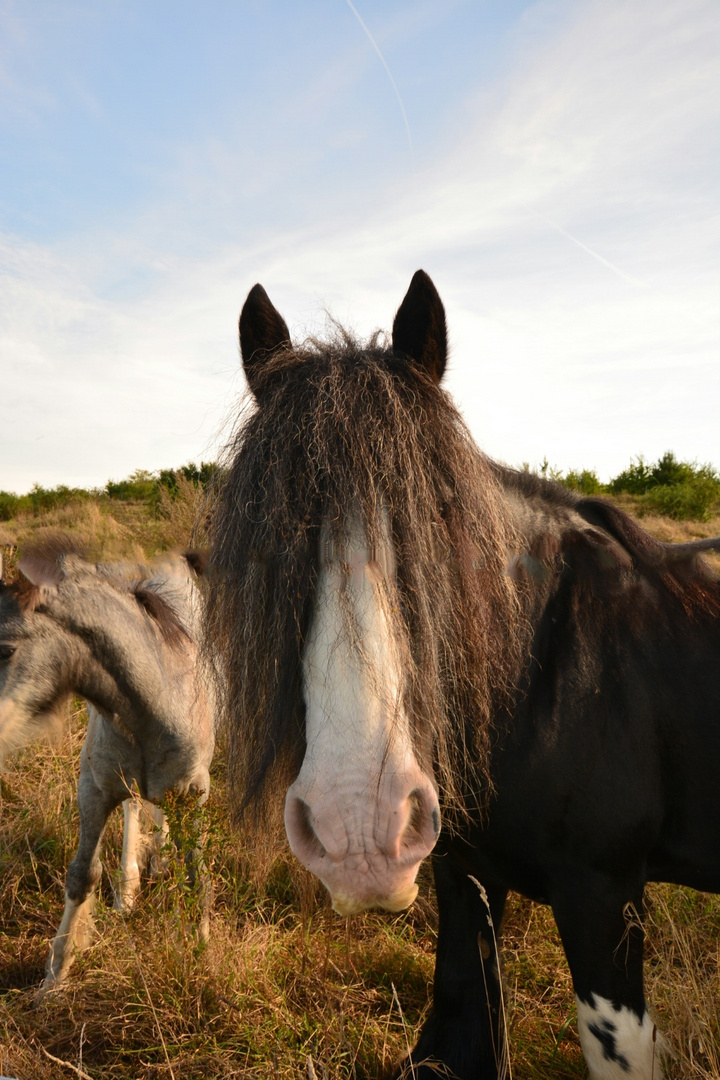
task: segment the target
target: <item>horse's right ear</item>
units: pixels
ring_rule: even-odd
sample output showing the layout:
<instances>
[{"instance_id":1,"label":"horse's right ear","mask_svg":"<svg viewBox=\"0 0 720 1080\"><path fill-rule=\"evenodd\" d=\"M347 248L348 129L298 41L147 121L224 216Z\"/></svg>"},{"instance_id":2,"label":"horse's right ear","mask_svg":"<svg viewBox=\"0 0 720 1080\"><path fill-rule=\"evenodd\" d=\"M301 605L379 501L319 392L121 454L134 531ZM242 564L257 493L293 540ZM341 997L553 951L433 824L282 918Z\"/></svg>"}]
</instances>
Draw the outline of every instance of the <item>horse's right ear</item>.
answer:
<instances>
[{"instance_id":1,"label":"horse's right ear","mask_svg":"<svg viewBox=\"0 0 720 1080\"><path fill-rule=\"evenodd\" d=\"M447 362L447 335L445 313L441 299L430 277L422 270L418 270L414 275L407 293L396 314L393 324L392 342L394 351L408 356L438 384L441 380Z\"/></svg>"},{"instance_id":2,"label":"horse's right ear","mask_svg":"<svg viewBox=\"0 0 720 1080\"><path fill-rule=\"evenodd\" d=\"M38 583L32 579L23 567L22 562L17 567L20 572L20 576L17 582L10 587L15 593L20 611L24 614L30 614L48 602L57 592L57 585L42 581Z\"/></svg>"},{"instance_id":3,"label":"horse's right ear","mask_svg":"<svg viewBox=\"0 0 720 1080\"><path fill-rule=\"evenodd\" d=\"M265 360L280 347L290 345L290 336L286 323L271 302L265 290L260 284L256 284L251 290L242 309L239 321L239 331L242 360L247 380L251 390L257 399L258 375Z\"/></svg>"},{"instance_id":4,"label":"horse's right ear","mask_svg":"<svg viewBox=\"0 0 720 1080\"><path fill-rule=\"evenodd\" d=\"M198 549L192 549L182 553L184 558L197 577L205 576L210 560L210 552Z\"/></svg>"},{"instance_id":5,"label":"horse's right ear","mask_svg":"<svg viewBox=\"0 0 720 1080\"><path fill-rule=\"evenodd\" d=\"M20 558L17 564L17 568L26 579L36 587L56 587L65 579L64 555L61 554L53 558L40 551L30 550Z\"/></svg>"}]
</instances>

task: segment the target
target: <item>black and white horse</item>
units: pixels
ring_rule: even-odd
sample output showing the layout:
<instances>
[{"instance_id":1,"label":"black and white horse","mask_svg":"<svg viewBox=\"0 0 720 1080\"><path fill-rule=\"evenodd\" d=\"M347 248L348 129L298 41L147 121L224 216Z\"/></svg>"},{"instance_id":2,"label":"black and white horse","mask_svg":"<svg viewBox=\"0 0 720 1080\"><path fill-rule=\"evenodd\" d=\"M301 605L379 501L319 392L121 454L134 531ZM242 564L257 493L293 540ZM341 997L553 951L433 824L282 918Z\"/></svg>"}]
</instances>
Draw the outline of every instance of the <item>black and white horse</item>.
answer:
<instances>
[{"instance_id":1,"label":"black and white horse","mask_svg":"<svg viewBox=\"0 0 720 1080\"><path fill-rule=\"evenodd\" d=\"M649 879L720 892L720 584L699 554L720 541L672 546L655 541L618 508L490 461L477 449L450 398L439 386L447 358L444 308L429 277L418 271L395 318L390 348L378 337L363 347L339 330L336 341L292 347L286 325L259 285L250 292L239 321L243 364L256 404L237 431L226 485L215 514L215 568L209 606L209 648L223 655L225 714L230 730L233 778L242 806L269 812L285 797L285 826L294 854L327 885L335 910L345 914L376 906L395 911L414 901L419 863L432 852L440 915L433 1008L412 1054L415 1077L430 1078L437 1062L461 1080L498 1076L500 985L491 927L499 927L509 889L552 905L573 977L582 1047L592 1080L649 1080L662 1076L659 1045L643 992L642 890Z\"/></svg>"}]
</instances>

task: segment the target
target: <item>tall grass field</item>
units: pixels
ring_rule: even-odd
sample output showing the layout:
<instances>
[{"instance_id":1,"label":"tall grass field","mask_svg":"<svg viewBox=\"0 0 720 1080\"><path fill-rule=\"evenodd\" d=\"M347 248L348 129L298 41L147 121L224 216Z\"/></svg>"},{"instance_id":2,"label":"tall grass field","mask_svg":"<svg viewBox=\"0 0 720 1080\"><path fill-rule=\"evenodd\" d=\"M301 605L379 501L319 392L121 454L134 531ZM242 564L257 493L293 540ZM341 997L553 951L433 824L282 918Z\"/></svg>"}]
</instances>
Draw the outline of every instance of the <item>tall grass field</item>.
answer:
<instances>
[{"instance_id":1,"label":"tall grass field","mask_svg":"<svg viewBox=\"0 0 720 1080\"><path fill-rule=\"evenodd\" d=\"M430 1003L437 926L430 868L422 867L419 898L409 912L340 918L330 910L323 889L301 870L285 847L271 848L243 835L230 822L222 742L214 764L210 800L204 809L172 802L167 807L181 842L166 849L165 872L145 882L133 914L122 916L112 906L122 838L122 815L116 811L106 833L94 944L78 956L66 987L36 1000L49 947L62 915L65 871L76 850L78 826L75 792L87 714L81 701L73 701L55 742L31 745L7 761L0 780L0 1075L25 1080L176 1080L377 1078L394 1065L414 1042ZM665 885L647 887L647 995L670 1050L670 1080L720 1080L720 898ZM209 473L193 466L160 480L148 473L130 478L122 492L71 493L20 504L0 499L0 547L11 575L18 544L50 532L71 533L92 558L143 558L187 543ZM507 1076L520 1080L584 1077L570 976L550 910L513 895L504 920L501 948L509 1054ZM652 497L651 467L639 462L631 479L639 490L618 489L614 494L660 539L678 541L720 534L717 494L688 516L684 509L709 489L716 474L679 478L686 491ZM198 938L200 900L184 875L183 848L192 849L200 829L214 888L209 944ZM595 474L578 472L565 478L571 486L593 488Z\"/></svg>"}]
</instances>

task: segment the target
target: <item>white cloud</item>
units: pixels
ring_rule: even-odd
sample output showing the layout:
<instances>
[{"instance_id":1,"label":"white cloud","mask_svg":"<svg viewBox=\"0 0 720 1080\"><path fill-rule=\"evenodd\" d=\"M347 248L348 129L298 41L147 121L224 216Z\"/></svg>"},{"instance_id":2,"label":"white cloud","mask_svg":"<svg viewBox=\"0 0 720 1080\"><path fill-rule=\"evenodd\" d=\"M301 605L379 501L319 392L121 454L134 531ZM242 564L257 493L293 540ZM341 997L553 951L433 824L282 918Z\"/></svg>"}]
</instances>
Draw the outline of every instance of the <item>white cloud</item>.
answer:
<instances>
[{"instance_id":1,"label":"white cloud","mask_svg":"<svg viewBox=\"0 0 720 1080\"><path fill-rule=\"evenodd\" d=\"M449 385L484 448L505 459L593 467L606 476L620 471L637 452L652 458L671 447L682 456L720 463L716 247L720 224L714 137L720 104L714 37L720 27L720 12L713 0L567 0L536 5L524 20L503 82L467 103L434 164L379 192L370 172L322 213L311 193L295 190L286 171L285 196L298 204L281 229L271 228L272 208L261 201L266 178L274 175L273 199L284 191L277 177L281 157L254 147L247 174L236 156L220 147L213 167L197 167L193 147L183 147L163 205L148 207L124 232L82 237L52 249L9 241L3 276L0 350L12 369L13 394L0 402L0 488L23 489L33 483L90 483L208 455L220 416L240 386L235 339L236 314L247 288L261 279L297 334L322 329L323 307L364 333L389 323L412 273L420 265L433 275L447 304L453 353ZM238 222L232 244L219 241L223 221ZM202 220L212 224L213 243L203 243Z\"/></svg>"}]
</instances>

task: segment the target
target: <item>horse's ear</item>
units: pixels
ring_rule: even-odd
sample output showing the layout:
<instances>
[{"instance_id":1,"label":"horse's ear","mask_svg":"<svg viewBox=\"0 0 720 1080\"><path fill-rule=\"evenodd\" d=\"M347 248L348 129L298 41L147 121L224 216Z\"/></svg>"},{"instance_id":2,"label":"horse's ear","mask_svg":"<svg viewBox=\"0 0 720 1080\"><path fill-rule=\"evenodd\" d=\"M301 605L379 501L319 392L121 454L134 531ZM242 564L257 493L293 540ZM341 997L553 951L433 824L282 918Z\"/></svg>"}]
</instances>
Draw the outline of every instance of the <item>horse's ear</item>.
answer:
<instances>
[{"instance_id":1,"label":"horse's ear","mask_svg":"<svg viewBox=\"0 0 720 1080\"><path fill-rule=\"evenodd\" d=\"M192 549L182 553L184 558L196 576L199 577L205 576L210 560L210 555L209 551L198 549Z\"/></svg>"},{"instance_id":2,"label":"horse's ear","mask_svg":"<svg viewBox=\"0 0 720 1080\"><path fill-rule=\"evenodd\" d=\"M16 568L20 571L20 576L15 586L18 605L22 613L28 615L49 602L52 596L56 595L58 582L48 580L44 574L35 572L36 568L29 566L21 559Z\"/></svg>"},{"instance_id":3,"label":"horse's ear","mask_svg":"<svg viewBox=\"0 0 720 1080\"><path fill-rule=\"evenodd\" d=\"M29 582L38 587L47 586L57 586L62 582L65 576L65 557L61 554L54 557L50 557L41 551L30 550L20 558L16 567Z\"/></svg>"},{"instance_id":4,"label":"horse's ear","mask_svg":"<svg viewBox=\"0 0 720 1080\"><path fill-rule=\"evenodd\" d=\"M447 355L447 333L444 307L432 280L423 270L418 270L414 275L407 293L394 318L392 339L394 351L406 354L426 371L434 381L439 383L445 370Z\"/></svg>"},{"instance_id":5,"label":"horse's ear","mask_svg":"<svg viewBox=\"0 0 720 1080\"><path fill-rule=\"evenodd\" d=\"M256 284L251 290L242 309L239 321L239 331L241 352L244 369L250 388L257 398L258 373L264 362L279 347L290 344L290 336L286 323L271 302L265 290L260 284Z\"/></svg>"}]
</instances>

